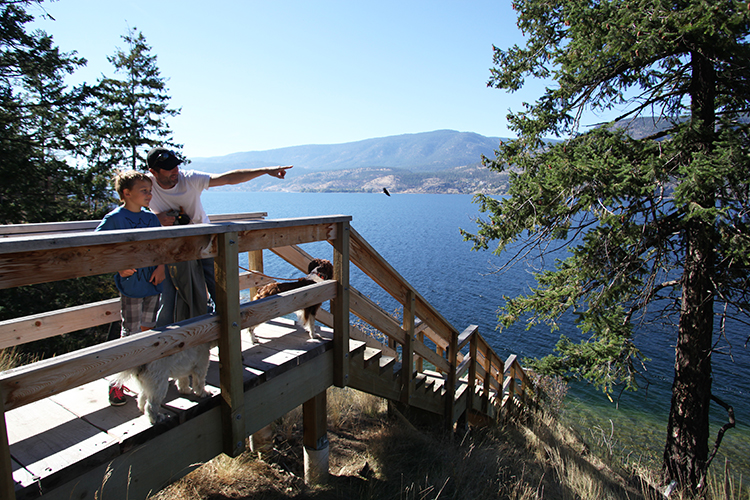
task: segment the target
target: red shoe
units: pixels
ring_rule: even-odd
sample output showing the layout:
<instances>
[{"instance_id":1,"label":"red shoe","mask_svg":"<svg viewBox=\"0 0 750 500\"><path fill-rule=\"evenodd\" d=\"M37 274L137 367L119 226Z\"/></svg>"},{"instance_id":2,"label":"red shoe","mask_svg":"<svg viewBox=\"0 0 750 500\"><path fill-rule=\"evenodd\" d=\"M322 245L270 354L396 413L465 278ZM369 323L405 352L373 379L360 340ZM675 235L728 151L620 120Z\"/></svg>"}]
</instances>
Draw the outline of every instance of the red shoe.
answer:
<instances>
[{"instance_id":1,"label":"red shoe","mask_svg":"<svg viewBox=\"0 0 750 500\"><path fill-rule=\"evenodd\" d=\"M109 401L110 405L115 406L120 406L126 404L127 400L122 387L114 386L114 385L109 387Z\"/></svg>"}]
</instances>

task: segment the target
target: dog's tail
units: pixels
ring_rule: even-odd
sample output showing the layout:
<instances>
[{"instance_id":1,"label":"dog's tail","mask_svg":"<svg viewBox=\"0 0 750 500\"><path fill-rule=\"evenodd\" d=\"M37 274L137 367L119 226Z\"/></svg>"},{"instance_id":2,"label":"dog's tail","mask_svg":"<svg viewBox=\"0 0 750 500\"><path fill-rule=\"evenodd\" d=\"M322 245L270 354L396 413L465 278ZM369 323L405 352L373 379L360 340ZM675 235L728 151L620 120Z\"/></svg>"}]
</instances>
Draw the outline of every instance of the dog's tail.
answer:
<instances>
[{"instance_id":1,"label":"dog's tail","mask_svg":"<svg viewBox=\"0 0 750 500\"><path fill-rule=\"evenodd\" d=\"M138 367L126 370L118 373L113 376L112 383L116 386L120 388L125 385L130 389L132 389L136 392L140 392L141 385L138 376L139 374L146 365L143 365Z\"/></svg>"}]
</instances>

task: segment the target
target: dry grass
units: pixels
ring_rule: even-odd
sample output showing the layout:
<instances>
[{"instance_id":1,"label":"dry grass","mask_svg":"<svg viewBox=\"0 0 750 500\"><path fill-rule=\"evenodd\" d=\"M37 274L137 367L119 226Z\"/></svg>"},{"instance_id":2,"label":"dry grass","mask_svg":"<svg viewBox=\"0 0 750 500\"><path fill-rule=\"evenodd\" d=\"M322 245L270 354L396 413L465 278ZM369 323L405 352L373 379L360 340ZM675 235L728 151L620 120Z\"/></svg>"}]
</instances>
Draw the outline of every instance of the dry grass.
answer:
<instances>
[{"instance_id":1,"label":"dry grass","mask_svg":"<svg viewBox=\"0 0 750 500\"><path fill-rule=\"evenodd\" d=\"M16 346L8 348L0 349L0 371L8 370L24 364L24 358L18 351ZM26 361L26 363L35 361L36 357Z\"/></svg>"},{"instance_id":2,"label":"dry grass","mask_svg":"<svg viewBox=\"0 0 750 500\"><path fill-rule=\"evenodd\" d=\"M528 500L555 499L618 499L641 500L664 499L663 495L650 486L648 470L613 471L602 460L591 454L587 445L571 429L561 426L549 411L540 410L508 424L473 429L461 434L449 434L435 428L416 428L390 412L383 400L350 389L332 389L328 391L330 456L330 479L326 485L310 487L303 482L301 410L296 410L271 425L272 446L261 454L248 452L237 458L218 457L158 494L152 500L215 500L364 499L432 500L445 499L468 500L497 499ZM705 498L750 500L750 494L719 478L712 478ZM688 495L675 491L670 499L689 500Z\"/></svg>"},{"instance_id":3,"label":"dry grass","mask_svg":"<svg viewBox=\"0 0 750 500\"><path fill-rule=\"evenodd\" d=\"M565 391L553 383L546 392L555 396L542 402L542 408L507 422L451 435L438 428L416 428L389 410L384 400L352 389L329 389L327 397L331 478L326 485L310 487L303 483L302 410L297 408L265 429L269 442L262 452L246 452L235 460L222 455L203 465L181 480L152 496L151 500L215 500L364 499L434 500L441 499L470 500L495 499L530 500L553 499L639 499L648 500L665 498L652 486L658 483L658 475L638 464L612 471L620 462L612 457L611 448L604 448L601 459L590 452L582 437L559 423L558 417ZM707 491L703 499L750 500L750 490L734 483L729 473L709 476ZM18 362L12 350L0 351L0 370L9 368ZM678 491L671 494L670 499L688 500L694 497ZM590 433L593 441L607 433L598 428Z\"/></svg>"},{"instance_id":4,"label":"dry grass","mask_svg":"<svg viewBox=\"0 0 750 500\"><path fill-rule=\"evenodd\" d=\"M449 434L434 428L415 428L389 413L383 400L353 390L332 389L328 392L331 478L325 486L307 487L302 479L301 410L296 410L272 425L273 447L259 458L255 453L247 452L235 460L220 456L151 498L155 500L290 499L378 499L423 500L447 498L462 500L496 499L594 499L647 498L639 481L625 479L607 468L602 462L586 453L586 448L571 432L557 426L555 419L540 413L520 424L474 429L462 434Z\"/></svg>"}]
</instances>

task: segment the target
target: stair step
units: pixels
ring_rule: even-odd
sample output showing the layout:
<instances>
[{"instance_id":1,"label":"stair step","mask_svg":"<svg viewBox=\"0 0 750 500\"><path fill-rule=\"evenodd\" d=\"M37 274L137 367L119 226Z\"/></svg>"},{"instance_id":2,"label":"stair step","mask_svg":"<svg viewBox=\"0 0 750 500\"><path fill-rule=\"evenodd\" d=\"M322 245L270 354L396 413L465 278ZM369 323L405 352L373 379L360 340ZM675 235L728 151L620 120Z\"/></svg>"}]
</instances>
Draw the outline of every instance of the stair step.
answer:
<instances>
[{"instance_id":1,"label":"stair step","mask_svg":"<svg viewBox=\"0 0 750 500\"><path fill-rule=\"evenodd\" d=\"M400 380L403 367L396 357L387 355L379 348L367 345L362 341L350 339L350 351L353 355L362 356L361 363L357 359L357 366L364 366L364 371L358 376L367 378L380 377L384 388L393 382L386 382L386 378L393 381ZM422 402L430 400L426 398L446 397L446 380L447 374L431 370L424 370L420 373L415 367L412 377L414 390L419 390L421 394L417 396ZM459 398L464 395L469 386L466 376L458 381L455 397ZM490 391L488 402L491 408L496 408L499 394L495 391ZM475 385L474 390L477 397L482 397L483 386Z\"/></svg>"},{"instance_id":2,"label":"stair step","mask_svg":"<svg viewBox=\"0 0 750 500\"><path fill-rule=\"evenodd\" d=\"M383 355L382 351L376 348L370 347L369 346L364 348L364 367L367 368L372 364L379 361Z\"/></svg>"},{"instance_id":3,"label":"stair step","mask_svg":"<svg viewBox=\"0 0 750 500\"><path fill-rule=\"evenodd\" d=\"M365 342L353 339L349 339L349 349L350 357L353 357L365 351L366 346Z\"/></svg>"},{"instance_id":4,"label":"stair step","mask_svg":"<svg viewBox=\"0 0 750 500\"><path fill-rule=\"evenodd\" d=\"M381 356L379 359L379 372L381 375L385 373L390 370L393 375L396 371L396 358L388 356ZM400 362L399 367L400 369Z\"/></svg>"}]
</instances>

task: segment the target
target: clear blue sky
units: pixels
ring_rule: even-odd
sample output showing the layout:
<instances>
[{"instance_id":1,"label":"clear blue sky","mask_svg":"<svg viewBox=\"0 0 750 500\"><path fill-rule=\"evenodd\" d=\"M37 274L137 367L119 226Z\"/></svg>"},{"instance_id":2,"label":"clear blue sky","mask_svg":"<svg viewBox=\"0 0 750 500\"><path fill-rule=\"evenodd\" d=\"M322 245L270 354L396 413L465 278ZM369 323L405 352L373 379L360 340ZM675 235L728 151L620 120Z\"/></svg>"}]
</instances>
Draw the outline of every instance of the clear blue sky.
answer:
<instances>
[{"instance_id":1,"label":"clear blue sky","mask_svg":"<svg viewBox=\"0 0 750 500\"><path fill-rule=\"evenodd\" d=\"M385 136L445 129L474 132L487 136L510 136L505 117L509 108L520 109L522 101L534 100L544 88L539 82L516 94L486 87L492 64L492 44L505 48L522 41L509 1L439 0L317 1L63 0L42 5L55 20L39 20L34 24L49 33L63 52L76 51L88 60L88 66L76 73L75 80L93 83L103 75L114 76L114 69L106 59L118 48L127 48L121 37L133 26L145 35L167 84L172 106L183 111L169 121L177 143L183 143L187 157L213 156L307 144L334 144Z\"/></svg>"}]
</instances>

